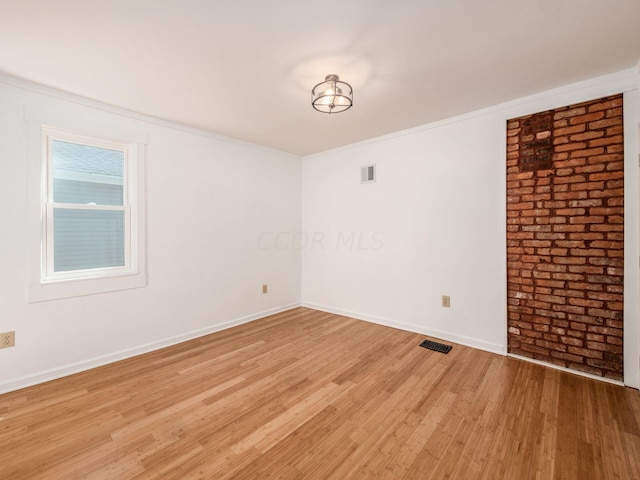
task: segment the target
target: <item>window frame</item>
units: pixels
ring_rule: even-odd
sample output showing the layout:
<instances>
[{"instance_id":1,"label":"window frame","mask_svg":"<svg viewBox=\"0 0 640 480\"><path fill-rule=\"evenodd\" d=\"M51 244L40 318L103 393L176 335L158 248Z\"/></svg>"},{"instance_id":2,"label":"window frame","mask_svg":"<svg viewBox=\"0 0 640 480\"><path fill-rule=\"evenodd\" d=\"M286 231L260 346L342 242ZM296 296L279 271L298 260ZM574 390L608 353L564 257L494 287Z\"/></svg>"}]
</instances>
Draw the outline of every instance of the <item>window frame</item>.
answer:
<instances>
[{"instance_id":1,"label":"window frame","mask_svg":"<svg viewBox=\"0 0 640 480\"><path fill-rule=\"evenodd\" d=\"M149 140L148 126L120 114L85 105L63 109L43 102L27 102L24 107L23 116L25 123L27 161L26 169L27 181L26 230L27 253L26 264L26 302L30 304L112 292L116 293L127 290L147 287L146 262L146 159ZM128 159L129 183L128 198L131 209L130 254L131 272L120 271L108 276L102 270L99 275L91 276L87 274L72 278L43 281L45 255L43 251L44 247L46 210L45 205L48 177L45 152L46 144L43 140L43 128L65 133L71 133L100 140L135 146Z\"/></svg>"},{"instance_id":2,"label":"window frame","mask_svg":"<svg viewBox=\"0 0 640 480\"><path fill-rule=\"evenodd\" d=\"M43 166L43 190L42 194L43 210L41 283L47 283L83 279L129 275L135 275L138 271L136 254L137 250L137 211L135 186L137 182L136 173L137 145L133 143L125 143L83 134L63 129L42 125ZM54 272L54 209L90 210L95 211L124 211L124 254L125 262L123 266L92 268ZM122 205L98 205L54 202L53 147L53 141L58 141L118 151L123 152L123 198Z\"/></svg>"}]
</instances>

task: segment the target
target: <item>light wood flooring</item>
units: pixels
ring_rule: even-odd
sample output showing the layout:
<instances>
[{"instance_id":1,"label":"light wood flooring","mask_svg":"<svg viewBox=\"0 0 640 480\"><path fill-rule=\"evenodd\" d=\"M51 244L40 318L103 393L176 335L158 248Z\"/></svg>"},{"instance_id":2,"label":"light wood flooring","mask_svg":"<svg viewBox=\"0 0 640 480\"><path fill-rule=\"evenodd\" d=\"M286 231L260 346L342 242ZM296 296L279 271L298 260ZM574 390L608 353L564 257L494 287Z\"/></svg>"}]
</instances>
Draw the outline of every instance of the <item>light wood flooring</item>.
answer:
<instances>
[{"instance_id":1,"label":"light wood flooring","mask_svg":"<svg viewBox=\"0 0 640 480\"><path fill-rule=\"evenodd\" d=\"M424 336L304 308L299 308L128 360L0 396L0 480L75 479L421 479L640 479L640 394L636 391L455 344L448 356L418 347Z\"/></svg>"}]
</instances>

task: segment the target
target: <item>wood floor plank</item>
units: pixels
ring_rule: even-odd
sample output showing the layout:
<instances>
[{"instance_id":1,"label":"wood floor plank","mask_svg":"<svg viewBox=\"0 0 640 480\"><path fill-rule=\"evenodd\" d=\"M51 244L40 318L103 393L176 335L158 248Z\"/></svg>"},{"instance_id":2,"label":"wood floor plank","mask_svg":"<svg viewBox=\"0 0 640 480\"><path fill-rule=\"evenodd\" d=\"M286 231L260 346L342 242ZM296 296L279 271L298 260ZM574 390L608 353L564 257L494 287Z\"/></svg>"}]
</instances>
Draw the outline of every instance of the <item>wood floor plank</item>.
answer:
<instances>
[{"instance_id":1,"label":"wood floor plank","mask_svg":"<svg viewBox=\"0 0 640 480\"><path fill-rule=\"evenodd\" d=\"M507 479L640 479L640 394L633 390L458 345L445 355L418 347L424 336L309 309L297 308L227 330L79 374L0 396L0 476L3 480L76 479L348 479L422 480L448 478Z\"/></svg>"}]
</instances>

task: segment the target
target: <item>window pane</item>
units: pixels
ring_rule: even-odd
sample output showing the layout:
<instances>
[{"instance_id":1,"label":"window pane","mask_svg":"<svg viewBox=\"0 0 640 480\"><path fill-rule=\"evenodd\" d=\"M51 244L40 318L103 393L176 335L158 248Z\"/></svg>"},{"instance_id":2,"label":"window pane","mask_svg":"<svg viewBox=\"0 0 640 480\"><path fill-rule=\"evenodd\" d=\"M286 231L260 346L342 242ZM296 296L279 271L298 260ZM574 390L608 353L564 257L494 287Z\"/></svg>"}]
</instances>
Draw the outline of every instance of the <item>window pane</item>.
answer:
<instances>
[{"instance_id":1,"label":"window pane","mask_svg":"<svg viewBox=\"0 0 640 480\"><path fill-rule=\"evenodd\" d=\"M122 266L125 266L124 249L124 211L64 209L55 208L54 213L54 272Z\"/></svg>"},{"instance_id":2,"label":"window pane","mask_svg":"<svg viewBox=\"0 0 640 480\"><path fill-rule=\"evenodd\" d=\"M57 203L67 203L109 205L123 205L123 189L124 155L123 151L76 144L54 140L52 144L53 178L53 201Z\"/></svg>"}]
</instances>

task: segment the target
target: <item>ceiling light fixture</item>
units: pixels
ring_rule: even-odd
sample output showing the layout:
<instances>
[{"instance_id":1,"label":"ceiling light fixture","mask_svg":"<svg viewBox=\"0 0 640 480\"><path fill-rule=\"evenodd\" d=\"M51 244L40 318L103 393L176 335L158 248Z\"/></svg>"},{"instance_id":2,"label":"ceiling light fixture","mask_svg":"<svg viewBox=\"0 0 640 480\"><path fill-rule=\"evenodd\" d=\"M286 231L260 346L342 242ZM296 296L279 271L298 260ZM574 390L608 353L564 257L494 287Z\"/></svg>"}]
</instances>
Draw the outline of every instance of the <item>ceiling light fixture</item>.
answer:
<instances>
[{"instance_id":1,"label":"ceiling light fixture","mask_svg":"<svg viewBox=\"0 0 640 480\"><path fill-rule=\"evenodd\" d=\"M324 81L316 85L312 90L312 104L313 108L320 112L329 114L334 113L339 113L347 110L353 106L353 89L347 82L340 81L338 75L331 74L326 76Z\"/></svg>"}]
</instances>

